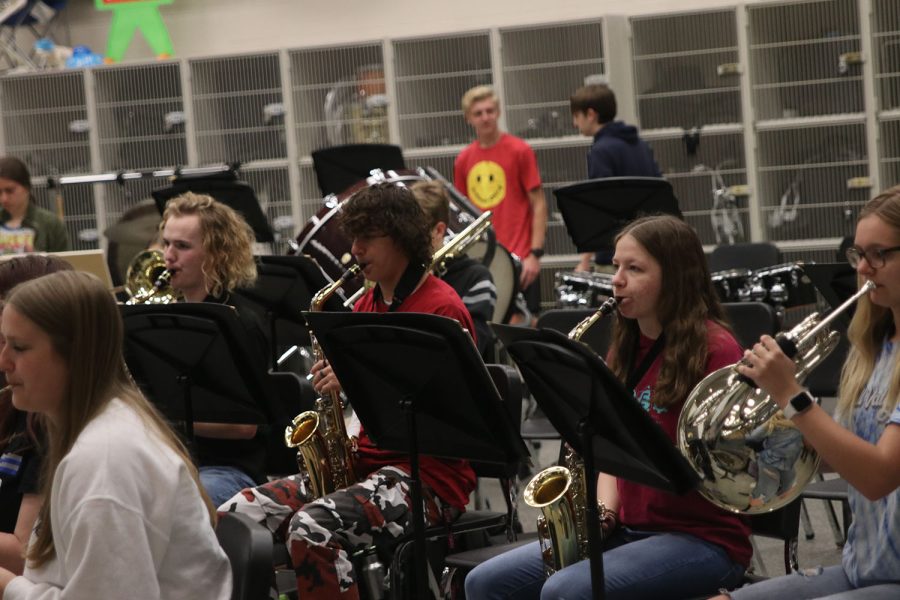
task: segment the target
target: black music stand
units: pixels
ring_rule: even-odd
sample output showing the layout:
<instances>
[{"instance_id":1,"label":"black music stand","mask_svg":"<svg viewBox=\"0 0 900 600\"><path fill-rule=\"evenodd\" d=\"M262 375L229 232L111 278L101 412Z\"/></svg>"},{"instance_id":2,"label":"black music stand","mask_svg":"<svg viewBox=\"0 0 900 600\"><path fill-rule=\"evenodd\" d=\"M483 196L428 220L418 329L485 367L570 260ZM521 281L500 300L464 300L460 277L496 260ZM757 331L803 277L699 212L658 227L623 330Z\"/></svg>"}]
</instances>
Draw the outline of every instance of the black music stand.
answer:
<instances>
[{"instance_id":1,"label":"black music stand","mask_svg":"<svg viewBox=\"0 0 900 600\"><path fill-rule=\"evenodd\" d=\"M499 401L499 395L472 339L455 320L435 315L411 313L330 313L318 312L305 315L368 434L379 448L408 454L410 458L415 554L424 559L426 552L419 463L419 454L508 465L516 464L529 453L511 417ZM426 561L421 559L414 572L416 598L425 598Z\"/></svg>"},{"instance_id":2,"label":"black music stand","mask_svg":"<svg viewBox=\"0 0 900 600\"><path fill-rule=\"evenodd\" d=\"M400 146L384 144L350 144L318 149L312 152L311 156L318 183L323 196L330 194L338 194L360 181L370 176L372 170L379 169L384 171L406 169Z\"/></svg>"},{"instance_id":3,"label":"black music stand","mask_svg":"<svg viewBox=\"0 0 900 600\"><path fill-rule=\"evenodd\" d=\"M179 304L122 306L125 357L129 369L149 399L171 420L185 421L187 439L193 441L193 421L222 423L263 424L272 422L279 411L270 405L269 383L265 373L253 365L258 363L258 358L251 356L251 341L232 307L213 303L177 303Z\"/></svg>"},{"instance_id":4,"label":"black music stand","mask_svg":"<svg viewBox=\"0 0 900 600\"><path fill-rule=\"evenodd\" d=\"M554 192L568 232L579 252L589 252L608 251L613 248L615 235L627 224L640 216L656 214L670 214L683 219L671 185L665 179L644 177L615 177L590 180L556 189Z\"/></svg>"},{"instance_id":5,"label":"black music stand","mask_svg":"<svg viewBox=\"0 0 900 600\"><path fill-rule=\"evenodd\" d=\"M203 194L208 194L218 201L232 208L242 215L253 231L257 242L270 243L275 241L273 230L262 210L254 190L248 183L237 178L237 173L233 170L211 175L178 175L172 182L170 187L152 191L151 194L156 203L159 213L163 214L167 201L188 191Z\"/></svg>"},{"instance_id":6,"label":"black music stand","mask_svg":"<svg viewBox=\"0 0 900 600\"><path fill-rule=\"evenodd\" d=\"M280 346L277 334L280 331L297 345L309 345L309 333L302 312L310 308L311 301L316 292L330 283L318 265L311 258L302 255L288 256L267 255L258 257L257 280L253 287L239 289L235 292L257 305L266 316L271 342L271 367L273 371L278 371L277 356ZM336 293L327 300L323 309L327 311L348 311L343 305L341 294Z\"/></svg>"},{"instance_id":7,"label":"black music stand","mask_svg":"<svg viewBox=\"0 0 900 600\"><path fill-rule=\"evenodd\" d=\"M568 338L560 332L491 324L517 366L538 404L562 437L583 460L587 481L587 522L593 598L605 598L602 556L598 537L600 522L593 474L600 472L681 495L697 486L699 476L666 435L593 351L587 345Z\"/></svg>"}]
</instances>

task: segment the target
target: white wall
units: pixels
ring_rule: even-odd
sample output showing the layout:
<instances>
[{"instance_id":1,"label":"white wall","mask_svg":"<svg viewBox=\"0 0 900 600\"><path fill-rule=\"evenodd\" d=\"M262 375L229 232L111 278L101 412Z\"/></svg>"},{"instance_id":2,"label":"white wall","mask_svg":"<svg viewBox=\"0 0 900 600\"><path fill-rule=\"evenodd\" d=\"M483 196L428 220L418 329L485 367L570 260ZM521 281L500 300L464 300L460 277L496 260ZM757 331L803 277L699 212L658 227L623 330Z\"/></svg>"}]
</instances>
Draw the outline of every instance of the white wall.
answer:
<instances>
[{"instance_id":1,"label":"white wall","mask_svg":"<svg viewBox=\"0 0 900 600\"><path fill-rule=\"evenodd\" d=\"M609 14L647 14L734 6L737 2L725 0L175 0L174 4L161 7L178 57L188 57L231 54L283 48L340 44L386 38L411 37L449 32L478 30L492 27L577 20ZM95 10L93 0L77 0L69 3L68 13L69 33L72 44L86 44L102 55L105 45L111 14ZM129 49L126 60L141 60L154 57L152 52L138 33ZM747 0L743 3L756 3L764 0Z\"/></svg>"}]
</instances>

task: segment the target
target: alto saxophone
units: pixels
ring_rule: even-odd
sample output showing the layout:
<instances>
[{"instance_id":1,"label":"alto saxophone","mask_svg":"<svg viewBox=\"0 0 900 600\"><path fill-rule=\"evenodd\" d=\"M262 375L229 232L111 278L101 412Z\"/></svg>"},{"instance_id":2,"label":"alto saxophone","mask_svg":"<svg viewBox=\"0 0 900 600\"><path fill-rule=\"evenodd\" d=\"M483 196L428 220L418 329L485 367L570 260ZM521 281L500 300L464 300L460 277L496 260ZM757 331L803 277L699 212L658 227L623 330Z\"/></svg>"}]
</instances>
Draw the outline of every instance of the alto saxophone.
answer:
<instances>
[{"instance_id":1,"label":"alto saxophone","mask_svg":"<svg viewBox=\"0 0 900 600\"><path fill-rule=\"evenodd\" d=\"M537 529L545 573L548 577L557 571L587 558L589 554L586 514L587 481L583 461L568 444L564 460L565 466L555 466L542 470L531 479L524 491L524 500L527 505L542 510L537 520ZM609 298L596 311L576 325L568 334L569 339L580 340L587 330L603 317L611 313L616 307L616 298ZM606 510L601 505L601 513Z\"/></svg>"},{"instance_id":2,"label":"alto saxophone","mask_svg":"<svg viewBox=\"0 0 900 600\"><path fill-rule=\"evenodd\" d=\"M298 414L287 427L284 434L286 446L298 449L298 465L308 478L308 487L314 498L318 498L356 482L353 440L348 436L343 415L343 404L338 393L325 393L315 401L315 409ZM352 266L338 279L318 291L311 301L310 312L320 312L326 301L347 282L359 274L361 268L358 264ZM320 361L326 358L314 334L311 330L310 337L314 360Z\"/></svg>"}]
</instances>

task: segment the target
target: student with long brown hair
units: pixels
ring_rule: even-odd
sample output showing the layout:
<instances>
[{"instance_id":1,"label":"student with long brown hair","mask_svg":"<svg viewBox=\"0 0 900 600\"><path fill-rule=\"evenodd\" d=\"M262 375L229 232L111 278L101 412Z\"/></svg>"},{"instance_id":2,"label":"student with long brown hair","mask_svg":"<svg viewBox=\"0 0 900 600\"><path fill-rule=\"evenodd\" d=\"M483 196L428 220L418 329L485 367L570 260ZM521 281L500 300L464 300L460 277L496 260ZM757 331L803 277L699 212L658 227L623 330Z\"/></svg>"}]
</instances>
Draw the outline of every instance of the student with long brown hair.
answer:
<instances>
[{"instance_id":1,"label":"student with long brown hair","mask_svg":"<svg viewBox=\"0 0 900 600\"><path fill-rule=\"evenodd\" d=\"M0 391L0 566L20 575L24 567L24 552L41 504L39 489L39 476L45 443L42 425L36 415L23 412L13 406L10 390ZM31 254L16 257L0 262L0 311L2 311L2 301L12 288L21 283L56 271L73 269L68 263L54 256ZM0 375L0 387L5 386L5 378ZM0 336L0 348L5 341Z\"/></svg>"},{"instance_id":2,"label":"student with long brown hair","mask_svg":"<svg viewBox=\"0 0 900 600\"><path fill-rule=\"evenodd\" d=\"M691 390L706 374L739 360L742 351L724 324L724 314L713 288L699 238L689 225L669 215L642 218L626 226L616 239L613 264L617 270L612 280L618 309L608 359L609 368L634 392L634 397L674 443L680 411ZM750 559L749 527L742 518L711 504L696 491L679 496L601 473L597 479L598 499L607 507L601 519L605 537L603 558L607 599L647 600L692 598L739 582ZM536 542L515 549L475 567L464 582L469 600L555 599L586 600L593 598L588 561L581 561L545 578L540 548Z\"/></svg>"},{"instance_id":3,"label":"student with long brown hair","mask_svg":"<svg viewBox=\"0 0 900 600\"><path fill-rule=\"evenodd\" d=\"M201 598L220 600L230 599L231 579L228 561L214 534L215 512L199 483L197 472L180 440L131 381L122 356L123 326L117 305L105 285L89 274L63 271L21 284L6 298L0 328L5 344L0 354L0 367L12 389L12 402L17 409L40 413L47 423L48 448L42 475L43 506L27 551L24 576L0 568L0 592L5 600L60 598L116 599L134 597L172 600Z\"/></svg>"}]
</instances>

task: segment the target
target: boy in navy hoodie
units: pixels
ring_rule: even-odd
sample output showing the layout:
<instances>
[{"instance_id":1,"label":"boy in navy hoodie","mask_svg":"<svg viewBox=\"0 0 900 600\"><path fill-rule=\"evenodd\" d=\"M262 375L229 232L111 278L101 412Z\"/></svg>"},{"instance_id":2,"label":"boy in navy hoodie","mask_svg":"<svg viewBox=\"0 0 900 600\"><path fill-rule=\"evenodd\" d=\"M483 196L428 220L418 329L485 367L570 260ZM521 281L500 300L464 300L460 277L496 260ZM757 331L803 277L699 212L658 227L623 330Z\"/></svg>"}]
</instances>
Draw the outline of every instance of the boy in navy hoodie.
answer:
<instances>
[{"instance_id":1,"label":"boy in navy hoodie","mask_svg":"<svg viewBox=\"0 0 900 600\"><path fill-rule=\"evenodd\" d=\"M592 84L580 88L569 98L574 125L582 135L593 136L593 141L587 157L589 179L616 177L662 177L660 170L647 143L640 138L636 127L615 120L617 109L616 99L612 90L604 84ZM590 271L592 253L584 253L576 270ZM611 253L599 252L596 259L599 264L608 264Z\"/></svg>"}]
</instances>

